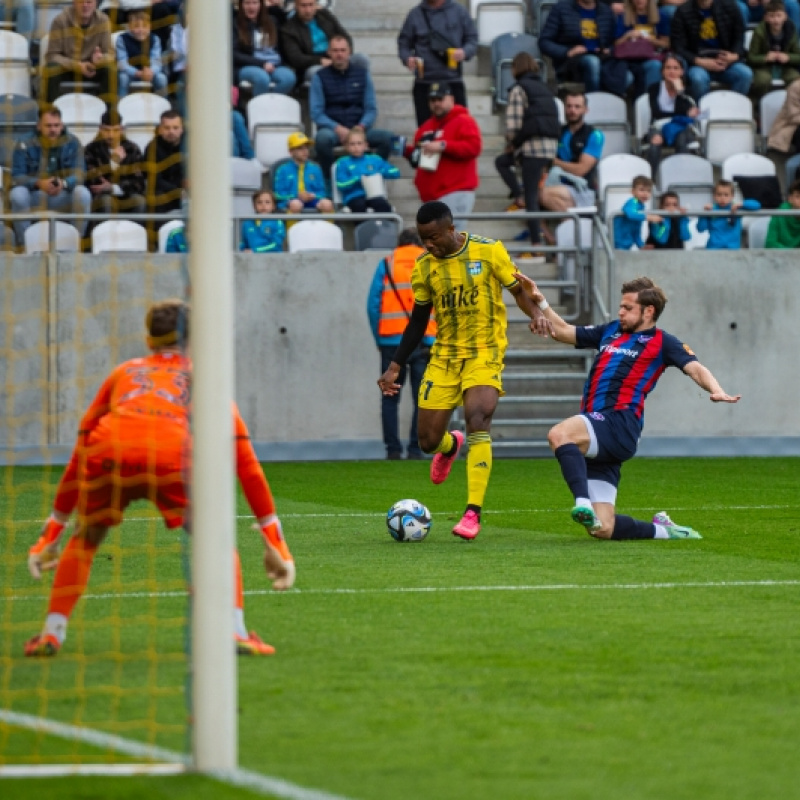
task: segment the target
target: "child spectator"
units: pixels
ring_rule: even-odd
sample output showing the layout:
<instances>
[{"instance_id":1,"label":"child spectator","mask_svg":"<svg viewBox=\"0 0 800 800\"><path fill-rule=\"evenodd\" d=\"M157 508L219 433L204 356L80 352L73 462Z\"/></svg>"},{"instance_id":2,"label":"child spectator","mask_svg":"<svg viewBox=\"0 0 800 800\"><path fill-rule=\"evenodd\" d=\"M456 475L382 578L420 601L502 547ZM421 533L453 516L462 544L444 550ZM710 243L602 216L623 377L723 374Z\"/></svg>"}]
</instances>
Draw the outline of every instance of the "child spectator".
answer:
<instances>
[{"instance_id":1,"label":"child spectator","mask_svg":"<svg viewBox=\"0 0 800 800\"><path fill-rule=\"evenodd\" d=\"M770 0L765 7L764 18L755 29L747 56L748 65L753 69L752 95L758 98L770 91L774 79L783 80L787 85L800 77L800 42L794 24L788 19L783 0Z\"/></svg>"},{"instance_id":2,"label":"child spectator","mask_svg":"<svg viewBox=\"0 0 800 800\"><path fill-rule=\"evenodd\" d=\"M614 241L615 249L630 250L635 244L638 249L643 249L644 245L641 235L642 223L646 221L653 223L659 223L663 221L659 215L646 212L646 205L651 196L653 183L650 178L641 175L634 178L632 185L632 197L626 202L621 210L624 216L614 217Z\"/></svg>"},{"instance_id":3,"label":"child spectator","mask_svg":"<svg viewBox=\"0 0 800 800\"><path fill-rule=\"evenodd\" d=\"M309 160L309 146L311 142L304 134L297 132L288 136L288 147L291 158L277 167L274 179L274 189L278 210L299 213L305 210L317 210L321 212L332 212L334 208L327 191L321 168L317 163Z\"/></svg>"},{"instance_id":4,"label":"child spectator","mask_svg":"<svg viewBox=\"0 0 800 800\"><path fill-rule=\"evenodd\" d=\"M265 253L270 252L282 252L284 247L285 233L284 221L267 219L258 219L242 221L239 248L241 252ZM252 200L255 213L264 216L275 213L275 201L271 191L261 190L253 194Z\"/></svg>"},{"instance_id":5,"label":"child spectator","mask_svg":"<svg viewBox=\"0 0 800 800\"><path fill-rule=\"evenodd\" d=\"M661 222L649 223L649 233L644 249L684 249L684 242L688 241L691 237L688 217L682 216L680 217L664 217ZM680 202L678 194L672 191L667 191L659 198L659 209L668 212L686 212L685 208L680 207Z\"/></svg>"},{"instance_id":6,"label":"child spectator","mask_svg":"<svg viewBox=\"0 0 800 800\"><path fill-rule=\"evenodd\" d=\"M335 166L335 179L337 188L341 192L343 204L354 212L363 212L369 210L380 212L391 212L392 208L386 196L368 196L362 179L367 176L380 175L387 179L396 179L402 176L398 169L376 154L366 154L367 140L363 127L355 127L349 131L345 142L348 155L337 160Z\"/></svg>"},{"instance_id":7,"label":"child spectator","mask_svg":"<svg viewBox=\"0 0 800 800\"><path fill-rule=\"evenodd\" d=\"M780 249L800 248L800 216L771 217L765 243L765 247L769 249ZM788 201L781 204L780 209L794 209L800 211L800 181L796 181L791 184L788 194Z\"/></svg>"},{"instance_id":8,"label":"child spectator","mask_svg":"<svg viewBox=\"0 0 800 800\"><path fill-rule=\"evenodd\" d=\"M165 253L184 253L188 252L188 244L185 226L180 226L172 229L168 235L165 247Z\"/></svg>"},{"instance_id":9,"label":"child spectator","mask_svg":"<svg viewBox=\"0 0 800 800\"><path fill-rule=\"evenodd\" d=\"M128 14L128 30L117 37L116 44L116 55L118 66L118 90L119 98L126 96L132 81L145 81L151 83L153 93L166 94L168 79L163 67L161 45L159 37L152 33L149 14L143 11L133 11Z\"/></svg>"},{"instance_id":10,"label":"child spectator","mask_svg":"<svg viewBox=\"0 0 800 800\"><path fill-rule=\"evenodd\" d=\"M697 227L698 232L708 231L710 235L705 249L740 249L741 241L742 218L735 216L728 217L699 217ZM715 210L736 211L740 209L748 210L758 210L762 207L757 200L744 200L742 204L733 204L734 185L731 181L719 180L715 185L713 197L714 201L713 205L706 205L705 210Z\"/></svg>"}]
</instances>

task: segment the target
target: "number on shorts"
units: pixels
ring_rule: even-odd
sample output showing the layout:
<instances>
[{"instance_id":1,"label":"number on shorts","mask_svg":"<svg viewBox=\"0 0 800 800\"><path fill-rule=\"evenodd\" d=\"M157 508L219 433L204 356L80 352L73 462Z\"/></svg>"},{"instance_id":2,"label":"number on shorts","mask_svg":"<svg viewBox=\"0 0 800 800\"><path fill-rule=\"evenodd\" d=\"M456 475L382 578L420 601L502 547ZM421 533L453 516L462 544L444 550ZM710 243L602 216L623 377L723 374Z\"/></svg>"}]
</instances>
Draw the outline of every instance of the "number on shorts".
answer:
<instances>
[{"instance_id":1,"label":"number on shorts","mask_svg":"<svg viewBox=\"0 0 800 800\"><path fill-rule=\"evenodd\" d=\"M429 380L424 382L425 389L424 390L423 399L427 401L430 392L433 387L433 382Z\"/></svg>"}]
</instances>

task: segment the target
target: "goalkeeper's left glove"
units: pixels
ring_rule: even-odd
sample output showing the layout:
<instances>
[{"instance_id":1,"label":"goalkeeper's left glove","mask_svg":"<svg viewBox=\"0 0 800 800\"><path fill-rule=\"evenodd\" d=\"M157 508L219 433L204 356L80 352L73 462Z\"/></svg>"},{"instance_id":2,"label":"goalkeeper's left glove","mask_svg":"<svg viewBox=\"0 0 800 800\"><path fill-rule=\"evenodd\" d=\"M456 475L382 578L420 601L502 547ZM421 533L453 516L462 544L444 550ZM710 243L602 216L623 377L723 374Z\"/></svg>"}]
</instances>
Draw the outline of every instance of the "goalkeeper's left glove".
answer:
<instances>
[{"instance_id":1,"label":"goalkeeper's left glove","mask_svg":"<svg viewBox=\"0 0 800 800\"><path fill-rule=\"evenodd\" d=\"M265 545L264 565L271 582L273 590L282 591L291 588L295 582L296 572L294 561L283 536L280 522L277 516L273 515L262 525L260 524L253 526L262 533Z\"/></svg>"},{"instance_id":2,"label":"goalkeeper's left glove","mask_svg":"<svg viewBox=\"0 0 800 800\"><path fill-rule=\"evenodd\" d=\"M59 522L52 516L47 520L37 541L29 550L28 561L28 567L33 579L40 579L42 571L47 571L53 569L57 566L59 555L58 541L67 524Z\"/></svg>"}]
</instances>

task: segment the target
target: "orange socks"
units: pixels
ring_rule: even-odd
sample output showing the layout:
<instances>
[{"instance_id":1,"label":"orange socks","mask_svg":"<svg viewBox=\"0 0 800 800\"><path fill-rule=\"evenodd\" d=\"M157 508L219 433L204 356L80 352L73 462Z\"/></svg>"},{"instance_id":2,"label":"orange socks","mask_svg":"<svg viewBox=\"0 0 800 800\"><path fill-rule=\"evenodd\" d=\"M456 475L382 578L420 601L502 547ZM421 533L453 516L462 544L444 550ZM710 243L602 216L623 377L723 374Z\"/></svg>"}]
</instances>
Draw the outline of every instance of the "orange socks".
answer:
<instances>
[{"instance_id":1,"label":"orange socks","mask_svg":"<svg viewBox=\"0 0 800 800\"><path fill-rule=\"evenodd\" d=\"M75 605L85 591L88 582L93 560L98 547L88 544L84 538L74 535L68 542L59 560L49 601L48 613L55 613L60 614L67 618L71 615Z\"/></svg>"}]
</instances>

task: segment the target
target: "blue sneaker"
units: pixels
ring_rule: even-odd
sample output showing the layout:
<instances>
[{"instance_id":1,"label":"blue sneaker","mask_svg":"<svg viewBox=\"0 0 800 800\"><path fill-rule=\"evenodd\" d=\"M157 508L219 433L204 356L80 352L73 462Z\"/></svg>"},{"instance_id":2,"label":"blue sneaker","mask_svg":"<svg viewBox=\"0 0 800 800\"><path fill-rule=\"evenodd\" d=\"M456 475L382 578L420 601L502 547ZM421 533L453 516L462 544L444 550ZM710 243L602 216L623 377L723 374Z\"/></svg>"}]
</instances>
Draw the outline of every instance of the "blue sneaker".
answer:
<instances>
[{"instance_id":1,"label":"blue sneaker","mask_svg":"<svg viewBox=\"0 0 800 800\"><path fill-rule=\"evenodd\" d=\"M696 531L690 527L677 525L671 519L666 512L662 511L655 514L652 520L653 524L663 526L667 531L670 539L702 539L702 536Z\"/></svg>"}]
</instances>

